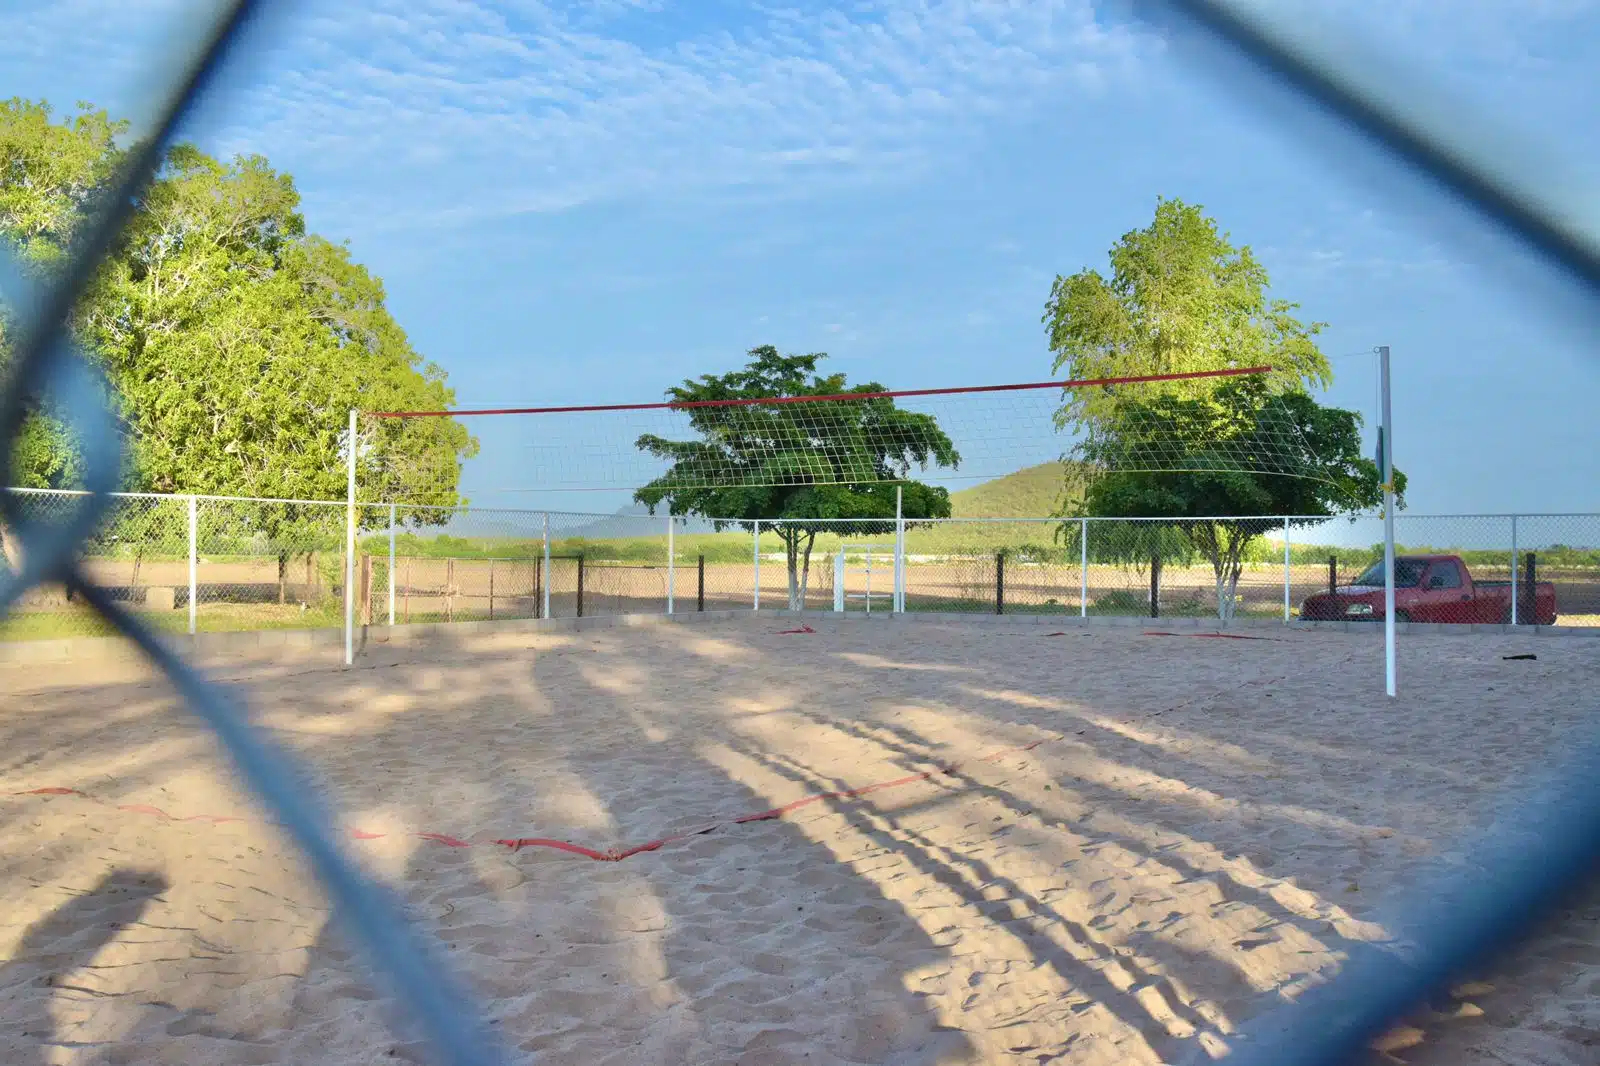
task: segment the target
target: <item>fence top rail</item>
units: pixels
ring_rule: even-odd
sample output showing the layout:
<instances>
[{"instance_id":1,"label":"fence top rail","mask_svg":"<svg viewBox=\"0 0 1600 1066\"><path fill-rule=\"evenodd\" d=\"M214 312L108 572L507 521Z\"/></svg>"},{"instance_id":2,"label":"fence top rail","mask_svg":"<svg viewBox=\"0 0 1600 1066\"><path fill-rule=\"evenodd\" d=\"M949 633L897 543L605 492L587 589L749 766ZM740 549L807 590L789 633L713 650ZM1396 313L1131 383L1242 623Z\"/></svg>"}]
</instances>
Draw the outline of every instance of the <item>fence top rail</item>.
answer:
<instances>
[{"instance_id":1,"label":"fence top rail","mask_svg":"<svg viewBox=\"0 0 1600 1066\"><path fill-rule=\"evenodd\" d=\"M312 506L332 508L347 507L347 501L212 495L207 494L125 492L113 492L108 494L113 499L167 500L182 501L256 503ZM87 490L20 487L5 487L4 492L22 495L87 497L94 494ZM360 507L390 506L386 504L357 503Z\"/></svg>"},{"instance_id":2,"label":"fence top rail","mask_svg":"<svg viewBox=\"0 0 1600 1066\"><path fill-rule=\"evenodd\" d=\"M465 515L519 515L627 523L659 523L669 517L680 523L694 522L747 527L803 524L814 526L893 523L894 515L875 518L730 518L694 515L643 515L527 508L405 503L401 501L357 501L357 508L459 513ZM955 516L944 518L904 518L907 525L950 524L1073 524L1085 522L1161 522L1248 521L1306 523L1352 522L1382 517L1377 512L1339 515L1221 515L1184 517L1034 516ZM107 494L114 499L161 500L294 505L329 508L349 507L349 501L341 500L118 491ZM1600 511L1592 512L1502 512L1396 513L1396 522L1474 519L1600 519ZM19 495L73 497L93 496L89 490L8 486L0 491Z\"/></svg>"}]
</instances>

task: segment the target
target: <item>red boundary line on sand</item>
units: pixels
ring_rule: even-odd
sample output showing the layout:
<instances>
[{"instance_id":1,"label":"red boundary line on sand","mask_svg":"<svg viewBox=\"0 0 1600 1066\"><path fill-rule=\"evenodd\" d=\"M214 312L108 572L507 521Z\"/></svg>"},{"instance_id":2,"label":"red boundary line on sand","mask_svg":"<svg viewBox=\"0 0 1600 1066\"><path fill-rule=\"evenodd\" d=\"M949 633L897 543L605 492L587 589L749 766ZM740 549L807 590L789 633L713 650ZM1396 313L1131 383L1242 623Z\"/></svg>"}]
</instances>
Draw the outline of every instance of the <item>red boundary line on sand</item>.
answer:
<instances>
[{"instance_id":1,"label":"red boundary line on sand","mask_svg":"<svg viewBox=\"0 0 1600 1066\"><path fill-rule=\"evenodd\" d=\"M1270 372L1274 367L1260 366L1179 373L996 385L818 395L675 402L485 409L366 412L370 417L387 418L457 417L498 415L529 415L650 410L686 410L698 408L810 403L1030 390L1050 388L1076 388L1250 375Z\"/></svg>"},{"instance_id":2,"label":"red boundary line on sand","mask_svg":"<svg viewBox=\"0 0 1600 1066\"><path fill-rule=\"evenodd\" d=\"M859 787L811 794L777 807L722 819L634 846L601 851L559 839L536 837L504 838L475 842L436 832L421 832L410 835L454 848L464 848L487 843L508 848L513 852L535 847L552 849L603 862L615 862L730 826L781 818L799 809L825 800L851 798L929 780L939 775L955 773L962 763L951 761L929 770ZM153 816L168 821L188 822L201 821L216 824L245 821L242 817L202 814L179 818L157 807L141 804L114 805L117 810ZM11 793L15 796L76 796L101 804L105 802L81 790L61 787L44 787ZM1030 751L1046 742L1043 738L1027 744L998 750L969 761L990 762L1009 755ZM355 840L374 840L389 836L353 827L348 835Z\"/></svg>"}]
</instances>

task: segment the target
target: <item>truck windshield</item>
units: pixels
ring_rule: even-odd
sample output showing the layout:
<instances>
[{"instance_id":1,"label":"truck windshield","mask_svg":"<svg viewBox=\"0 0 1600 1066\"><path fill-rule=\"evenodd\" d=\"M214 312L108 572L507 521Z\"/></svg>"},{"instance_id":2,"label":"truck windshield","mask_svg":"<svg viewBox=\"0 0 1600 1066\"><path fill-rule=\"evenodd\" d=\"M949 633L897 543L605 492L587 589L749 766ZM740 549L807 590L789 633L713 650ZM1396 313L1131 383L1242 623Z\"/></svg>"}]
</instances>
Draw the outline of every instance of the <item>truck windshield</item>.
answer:
<instances>
[{"instance_id":1,"label":"truck windshield","mask_svg":"<svg viewBox=\"0 0 1600 1066\"><path fill-rule=\"evenodd\" d=\"M1395 564L1395 583L1397 588L1414 588L1418 586L1423 572L1426 568L1426 563L1420 560L1410 559L1396 559ZM1358 586L1382 587L1384 583L1384 563L1380 561L1370 567L1350 584Z\"/></svg>"}]
</instances>

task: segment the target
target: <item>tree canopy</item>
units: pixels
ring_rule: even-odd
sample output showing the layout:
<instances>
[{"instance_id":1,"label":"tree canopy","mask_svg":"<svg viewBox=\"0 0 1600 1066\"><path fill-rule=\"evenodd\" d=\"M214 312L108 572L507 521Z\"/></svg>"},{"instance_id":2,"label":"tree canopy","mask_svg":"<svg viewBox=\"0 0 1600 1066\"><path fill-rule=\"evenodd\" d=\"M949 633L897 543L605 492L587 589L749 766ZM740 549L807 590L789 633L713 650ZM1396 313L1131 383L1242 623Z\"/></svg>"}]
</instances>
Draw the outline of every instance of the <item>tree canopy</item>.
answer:
<instances>
[{"instance_id":1,"label":"tree canopy","mask_svg":"<svg viewBox=\"0 0 1600 1066\"><path fill-rule=\"evenodd\" d=\"M666 472L635 492L634 498L654 512L664 502L671 513L747 522L790 519L773 530L786 545L791 609L803 606L811 549L818 534L830 528L831 520L854 519L849 532L862 536L892 531L897 487L902 493L902 516L909 520L950 516L949 491L910 479L913 470L957 466L961 456L932 416L898 408L890 396L852 400L688 408L689 422L699 439L673 442L652 434L638 438L637 447L670 464ZM746 367L721 375L706 375L666 390L672 403L880 393L888 390L877 382L848 386L845 374L820 375L816 367L826 354L783 355L772 345L750 348Z\"/></svg>"},{"instance_id":2,"label":"tree canopy","mask_svg":"<svg viewBox=\"0 0 1600 1066\"><path fill-rule=\"evenodd\" d=\"M1274 392L1263 378L1227 379L1204 398L1160 396L1138 413L1152 424L1163 424L1186 452L1199 458L1194 469L1174 472L1107 469L1087 486L1082 512L1099 517L1167 518L1169 523L1146 523L1128 533L1112 551L1137 548L1156 570L1163 559L1172 560L1195 550L1212 564L1217 585L1219 617L1230 617L1247 546L1258 535L1290 526L1303 526L1323 519L1383 505L1381 473L1373 459L1362 454L1358 413L1321 405L1303 391ZM1282 458L1294 473L1267 473L1234 467L1205 468L1204 455L1225 440L1236 446L1262 434L1264 425L1279 426L1292 425L1296 453ZM1125 458L1128 442L1102 438L1086 450L1092 462L1098 447L1116 448ZM1403 505L1405 474L1395 470L1397 505ZM1182 537L1179 545L1172 542L1171 531Z\"/></svg>"},{"instance_id":3,"label":"tree canopy","mask_svg":"<svg viewBox=\"0 0 1600 1066\"><path fill-rule=\"evenodd\" d=\"M129 454L128 488L147 491L313 499L342 499L347 410L444 409L454 402L443 371L417 353L387 308L383 283L352 258L349 247L308 232L294 181L257 155L222 163L189 144L170 149L162 171L141 197L133 220L105 260L75 314L73 332L85 351L102 362L116 390ZM0 237L31 270L46 271L63 253L98 189L122 160L118 139L128 127L85 105L63 122L52 121L48 104L13 100L0 104ZM461 465L477 444L456 420L427 418L363 427L361 496L426 504L457 504ZM72 444L42 411L12 461L14 482L33 487L71 487L77 474Z\"/></svg>"},{"instance_id":4,"label":"tree canopy","mask_svg":"<svg viewBox=\"0 0 1600 1066\"><path fill-rule=\"evenodd\" d=\"M1263 365L1274 368L1268 378L1276 389L1324 387L1331 382L1332 370L1313 340L1324 324L1301 322L1295 315L1299 305L1269 296L1269 274L1248 246L1236 247L1199 205L1159 198L1151 225L1124 233L1109 250L1110 277L1090 268L1054 280L1043 318L1055 370L1075 379L1181 373ZM1057 417L1060 424L1093 424L1111 416L1123 396L1167 392L1182 396L1205 396L1214 385L1209 379L1150 389L1129 390L1085 389L1071 392Z\"/></svg>"},{"instance_id":5,"label":"tree canopy","mask_svg":"<svg viewBox=\"0 0 1600 1066\"><path fill-rule=\"evenodd\" d=\"M1044 314L1056 368L1076 379L1271 366L1271 373L1117 389L1084 389L1069 394L1057 415L1058 424L1080 431L1076 455L1096 471L1074 512L1096 517L1166 518L1172 521L1122 529L1123 535L1090 548L1097 558L1150 563L1152 611L1158 598L1160 563L1198 552L1214 566L1220 616L1230 616L1246 546L1282 521L1272 517L1214 521L1215 516L1332 516L1382 504L1381 473L1361 452L1361 417L1355 412L1319 405L1308 391L1331 383L1331 368L1313 340L1322 324L1300 322L1293 303L1268 296L1269 274L1247 247L1236 248L1199 206L1161 199L1151 226L1126 233L1110 249L1111 277L1090 269L1055 281ZM1066 524L1062 536L1076 537L1076 524Z\"/></svg>"}]
</instances>

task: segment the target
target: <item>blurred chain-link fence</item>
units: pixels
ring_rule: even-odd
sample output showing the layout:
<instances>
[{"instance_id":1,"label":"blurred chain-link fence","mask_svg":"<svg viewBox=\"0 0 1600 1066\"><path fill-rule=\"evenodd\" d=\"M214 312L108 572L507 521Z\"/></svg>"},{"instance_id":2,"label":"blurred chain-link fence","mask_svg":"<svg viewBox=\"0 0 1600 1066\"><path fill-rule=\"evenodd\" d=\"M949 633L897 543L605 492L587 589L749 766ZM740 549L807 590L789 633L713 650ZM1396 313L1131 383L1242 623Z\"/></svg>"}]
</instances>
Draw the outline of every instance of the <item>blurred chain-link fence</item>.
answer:
<instances>
[{"instance_id":1,"label":"blurred chain-link fence","mask_svg":"<svg viewBox=\"0 0 1600 1066\"><path fill-rule=\"evenodd\" d=\"M1229 518L1183 522L1148 519L952 519L904 523L889 520L784 522L365 504L359 506L354 613L358 624L374 625L746 609L870 612L1057 613L1090 616L1382 619L1380 519ZM166 630L187 631L336 627L343 621L345 504L338 502L120 495L85 552L85 570L115 598ZM1397 517L1397 618L1414 622L1600 625L1600 514ZM57 584L31 589L0 628L6 639L97 634L105 624ZM11 489L19 512L40 523L70 512L72 493ZM17 540L7 535L4 548L16 565Z\"/></svg>"}]
</instances>

